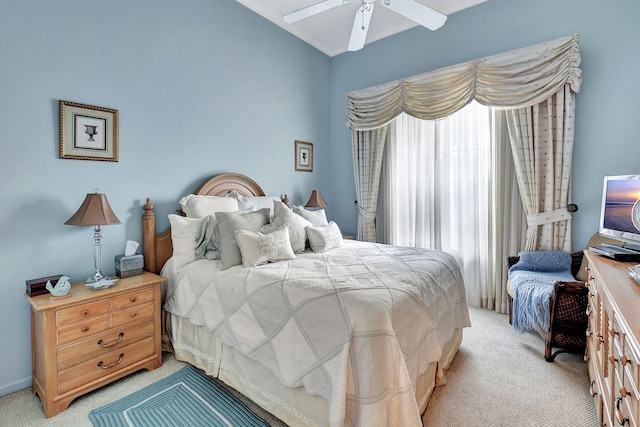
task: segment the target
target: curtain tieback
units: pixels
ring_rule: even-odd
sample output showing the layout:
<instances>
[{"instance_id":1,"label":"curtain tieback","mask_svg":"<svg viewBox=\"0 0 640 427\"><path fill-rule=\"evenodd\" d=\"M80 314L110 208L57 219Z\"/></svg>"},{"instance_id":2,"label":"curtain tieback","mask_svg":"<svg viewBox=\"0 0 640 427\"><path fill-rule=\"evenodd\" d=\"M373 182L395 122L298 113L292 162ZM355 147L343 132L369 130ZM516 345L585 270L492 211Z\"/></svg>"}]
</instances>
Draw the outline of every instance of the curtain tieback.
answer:
<instances>
[{"instance_id":1,"label":"curtain tieback","mask_svg":"<svg viewBox=\"0 0 640 427\"><path fill-rule=\"evenodd\" d=\"M530 227L567 220L571 220L571 214L566 208L559 209L532 214L527 215L527 225Z\"/></svg>"},{"instance_id":2,"label":"curtain tieback","mask_svg":"<svg viewBox=\"0 0 640 427\"><path fill-rule=\"evenodd\" d=\"M374 220L376 216L376 214L365 209L358 204L357 199L355 202L354 200L354 204L359 210L359 214L364 217L368 220Z\"/></svg>"}]
</instances>

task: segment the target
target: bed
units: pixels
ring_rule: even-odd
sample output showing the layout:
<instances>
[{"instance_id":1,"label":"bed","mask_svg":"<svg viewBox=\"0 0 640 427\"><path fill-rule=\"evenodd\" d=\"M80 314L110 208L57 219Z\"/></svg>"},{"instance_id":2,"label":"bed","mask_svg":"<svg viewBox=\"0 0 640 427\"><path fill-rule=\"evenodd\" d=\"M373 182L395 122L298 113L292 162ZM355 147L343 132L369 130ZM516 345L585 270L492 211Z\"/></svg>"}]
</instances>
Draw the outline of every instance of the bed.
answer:
<instances>
[{"instance_id":1,"label":"bed","mask_svg":"<svg viewBox=\"0 0 640 427\"><path fill-rule=\"evenodd\" d=\"M157 234L152 202L147 198L143 220L143 251L147 270L167 277L163 318L163 345L179 359L190 363L234 388L290 426L422 426L421 418L434 387L446 383L445 374L461 343L463 328L470 326L462 276L454 257L442 252L345 240L330 250L315 252L308 249L292 258L250 267L237 265L222 269L220 261L197 259L175 270L171 229ZM196 191L197 195L226 196L232 193L253 197L266 196L257 182L241 174L221 174L205 181Z\"/></svg>"}]
</instances>

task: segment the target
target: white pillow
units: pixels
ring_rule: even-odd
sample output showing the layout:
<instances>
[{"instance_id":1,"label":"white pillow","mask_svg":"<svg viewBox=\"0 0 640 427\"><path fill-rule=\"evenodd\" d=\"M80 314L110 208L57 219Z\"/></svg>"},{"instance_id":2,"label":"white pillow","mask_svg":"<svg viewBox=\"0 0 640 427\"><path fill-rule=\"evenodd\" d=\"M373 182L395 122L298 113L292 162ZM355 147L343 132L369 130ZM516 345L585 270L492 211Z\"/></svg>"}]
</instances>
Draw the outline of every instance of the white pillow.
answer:
<instances>
[{"instance_id":1,"label":"white pillow","mask_svg":"<svg viewBox=\"0 0 640 427\"><path fill-rule=\"evenodd\" d=\"M274 216L271 221L271 223L263 226L259 231L263 233L269 233L282 227L287 227L288 229L290 242L294 253L299 253L304 252L307 237L306 236L306 227L314 225L311 222L298 215L294 214L282 201L274 201Z\"/></svg>"},{"instance_id":2,"label":"white pillow","mask_svg":"<svg viewBox=\"0 0 640 427\"><path fill-rule=\"evenodd\" d=\"M218 196L210 196L189 194L191 195L183 197L179 202L184 213L190 218L202 218L209 215L215 215L216 212L231 212L238 211L239 209L238 201L234 198Z\"/></svg>"},{"instance_id":3,"label":"white pillow","mask_svg":"<svg viewBox=\"0 0 640 427\"><path fill-rule=\"evenodd\" d=\"M268 209L261 209L255 212L244 213L236 212L217 212L216 216L220 238L220 242L222 269L226 269L235 265L242 264L242 255L235 235L237 230L246 230L254 232L258 232L262 226L269 222Z\"/></svg>"},{"instance_id":4,"label":"white pillow","mask_svg":"<svg viewBox=\"0 0 640 427\"><path fill-rule=\"evenodd\" d=\"M327 226L321 227L307 227L306 229L312 251L317 253L326 251L330 249L342 246L343 242L342 234L338 226L335 222L331 221Z\"/></svg>"},{"instance_id":5,"label":"white pillow","mask_svg":"<svg viewBox=\"0 0 640 427\"><path fill-rule=\"evenodd\" d=\"M274 202L280 201L280 197L260 196L242 196L238 201L239 209L242 211L254 211L265 208L269 208L269 216L270 218L274 216Z\"/></svg>"},{"instance_id":6,"label":"white pillow","mask_svg":"<svg viewBox=\"0 0 640 427\"><path fill-rule=\"evenodd\" d=\"M308 210L300 206L294 206L293 212L299 215L312 223L313 226L318 227L327 226L328 224L325 211L324 209L312 210Z\"/></svg>"},{"instance_id":7,"label":"white pillow","mask_svg":"<svg viewBox=\"0 0 640 427\"><path fill-rule=\"evenodd\" d=\"M251 267L275 261L294 259L295 255L292 249L289 238L289 232L287 227L282 227L269 233L253 232L245 230L240 230L236 231L236 239L242 255L242 265L246 267Z\"/></svg>"},{"instance_id":8,"label":"white pillow","mask_svg":"<svg viewBox=\"0 0 640 427\"><path fill-rule=\"evenodd\" d=\"M168 216L171 227L171 235L173 247L173 258L174 272L178 272L182 267L196 259L195 256L196 241L202 220L201 218L188 218L173 214L169 214Z\"/></svg>"}]
</instances>

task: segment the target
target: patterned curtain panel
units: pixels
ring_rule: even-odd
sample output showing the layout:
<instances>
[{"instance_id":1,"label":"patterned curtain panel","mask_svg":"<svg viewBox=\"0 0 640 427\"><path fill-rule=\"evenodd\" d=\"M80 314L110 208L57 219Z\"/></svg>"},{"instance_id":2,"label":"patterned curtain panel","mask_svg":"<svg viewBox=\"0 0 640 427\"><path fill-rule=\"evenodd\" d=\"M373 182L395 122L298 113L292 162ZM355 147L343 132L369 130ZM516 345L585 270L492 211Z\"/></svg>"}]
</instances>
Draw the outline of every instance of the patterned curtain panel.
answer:
<instances>
[{"instance_id":1,"label":"patterned curtain panel","mask_svg":"<svg viewBox=\"0 0 640 427\"><path fill-rule=\"evenodd\" d=\"M507 111L508 124L517 177L522 199L527 215L527 237L525 247L525 251L542 250L563 250L571 253L571 216L567 209L570 199L572 168L572 158L574 135L575 95L567 83L559 92L543 102L530 107Z\"/></svg>"},{"instance_id":2,"label":"patterned curtain panel","mask_svg":"<svg viewBox=\"0 0 640 427\"><path fill-rule=\"evenodd\" d=\"M579 92L581 82L580 55L577 34L536 45L448 67L366 89L348 93L346 124L351 130L372 130L387 124L402 112L421 119L433 120L445 117L467 105L473 99L486 106L512 109L539 104L552 96L568 84L574 92Z\"/></svg>"},{"instance_id":3,"label":"patterned curtain panel","mask_svg":"<svg viewBox=\"0 0 640 427\"><path fill-rule=\"evenodd\" d=\"M387 138L388 125L380 128L368 131L352 131L352 145L356 190L358 213L356 240L375 242L376 238L375 222L380 181L380 177L385 143Z\"/></svg>"}]
</instances>

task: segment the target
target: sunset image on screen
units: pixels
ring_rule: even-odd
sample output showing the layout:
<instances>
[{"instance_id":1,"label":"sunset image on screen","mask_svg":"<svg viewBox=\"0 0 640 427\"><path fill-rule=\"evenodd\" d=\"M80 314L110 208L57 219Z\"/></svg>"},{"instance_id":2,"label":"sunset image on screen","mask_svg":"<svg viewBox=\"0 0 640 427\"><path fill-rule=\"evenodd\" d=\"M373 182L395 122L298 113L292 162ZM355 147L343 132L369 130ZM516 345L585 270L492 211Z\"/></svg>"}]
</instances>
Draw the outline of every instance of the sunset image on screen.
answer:
<instances>
[{"instance_id":1,"label":"sunset image on screen","mask_svg":"<svg viewBox=\"0 0 640 427\"><path fill-rule=\"evenodd\" d=\"M640 199L640 180L627 179L629 180L608 180L607 186L604 222L604 227L610 229L633 233L640 231L634 225L632 218L632 212L634 204Z\"/></svg>"}]
</instances>

